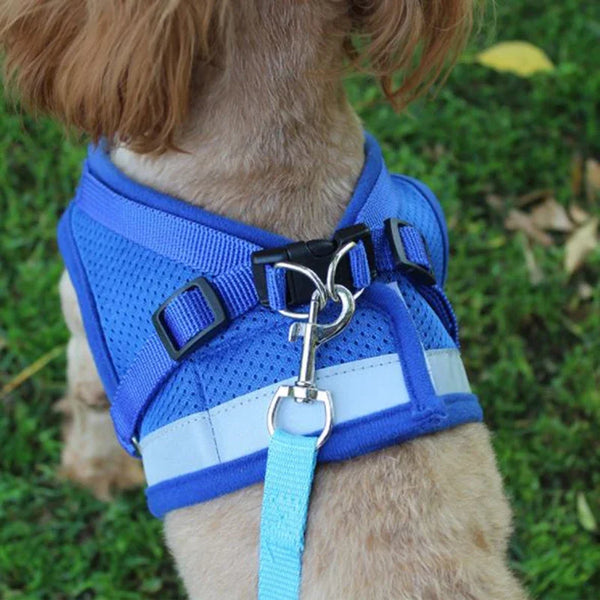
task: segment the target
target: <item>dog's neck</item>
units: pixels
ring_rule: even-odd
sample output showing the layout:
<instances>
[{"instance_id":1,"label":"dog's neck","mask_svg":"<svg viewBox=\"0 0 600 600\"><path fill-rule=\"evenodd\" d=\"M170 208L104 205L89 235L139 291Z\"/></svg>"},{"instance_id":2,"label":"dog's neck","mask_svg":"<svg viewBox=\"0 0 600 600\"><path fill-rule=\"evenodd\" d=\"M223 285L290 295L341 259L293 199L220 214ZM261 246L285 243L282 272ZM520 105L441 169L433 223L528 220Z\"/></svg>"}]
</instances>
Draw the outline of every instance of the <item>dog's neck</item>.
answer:
<instances>
[{"instance_id":1,"label":"dog's neck","mask_svg":"<svg viewBox=\"0 0 600 600\"><path fill-rule=\"evenodd\" d=\"M359 120L347 101L339 75L342 64L342 30L346 16L324 2L281 3L277 10L269 9L270 4L256 1L239 3L235 18L235 44L229 50L226 66L207 75L207 66L201 66L202 84L197 86L189 117L175 143L185 152L170 151L159 156L142 156L122 147L113 151L113 161L127 174L142 183L214 212L297 239L327 236L332 232L350 197L363 162L363 135Z\"/></svg>"}]
</instances>

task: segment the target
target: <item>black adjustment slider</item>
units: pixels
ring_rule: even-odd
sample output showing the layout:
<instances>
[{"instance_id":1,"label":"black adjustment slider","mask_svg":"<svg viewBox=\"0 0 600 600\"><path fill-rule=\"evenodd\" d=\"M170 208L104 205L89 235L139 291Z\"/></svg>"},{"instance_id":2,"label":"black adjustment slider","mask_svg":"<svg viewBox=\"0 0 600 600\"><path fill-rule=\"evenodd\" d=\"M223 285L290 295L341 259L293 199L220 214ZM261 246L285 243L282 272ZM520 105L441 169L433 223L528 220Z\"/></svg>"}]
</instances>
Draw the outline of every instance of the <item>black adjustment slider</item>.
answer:
<instances>
[{"instance_id":1,"label":"black adjustment slider","mask_svg":"<svg viewBox=\"0 0 600 600\"><path fill-rule=\"evenodd\" d=\"M155 312L152 317L153 324L162 343L172 359L178 361L202 344L207 342L226 327L228 320L223 304L217 293L205 278L201 277L188 283L173 293ZM214 317L212 322L199 331L183 344L179 346L176 339L170 331L164 317L165 311L171 303L183 294L190 292L195 289L199 291Z\"/></svg>"},{"instance_id":2,"label":"black adjustment slider","mask_svg":"<svg viewBox=\"0 0 600 600\"><path fill-rule=\"evenodd\" d=\"M429 266L427 267L413 261L407 252L399 230L405 227L409 227L418 231L413 225L404 221L394 218L389 218L384 222L386 236L391 247L394 260L394 266L413 277L416 280L427 285L434 285L436 281L435 275L432 269L428 245L426 240L423 235L419 232L420 237L427 256Z\"/></svg>"}]
</instances>

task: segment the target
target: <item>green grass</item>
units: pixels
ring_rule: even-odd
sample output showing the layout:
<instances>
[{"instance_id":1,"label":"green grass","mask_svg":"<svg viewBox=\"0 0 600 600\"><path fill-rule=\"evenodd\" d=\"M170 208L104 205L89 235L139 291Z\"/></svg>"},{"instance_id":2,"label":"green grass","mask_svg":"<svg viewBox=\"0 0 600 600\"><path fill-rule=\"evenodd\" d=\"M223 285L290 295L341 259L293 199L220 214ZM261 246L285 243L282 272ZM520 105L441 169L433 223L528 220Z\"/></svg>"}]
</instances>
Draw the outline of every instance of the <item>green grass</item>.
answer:
<instances>
[{"instance_id":1,"label":"green grass","mask_svg":"<svg viewBox=\"0 0 600 600\"><path fill-rule=\"evenodd\" d=\"M400 117L379 100L373 84L363 79L350 80L348 88L368 128L380 139L390 168L424 179L441 197L451 228L450 294L462 325L463 352L474 385L484 404L487 422L495 432L494 443L514 510L516 531L511 546L511 562L533 595L550 600L594 600L600 596L600 547L598 534L585 531L578 517L575 498L582 492L598 517L600 494L600 251L595 252L581 271L569 278L563 270L564 239L549 248L532 249L545 277L537 286L530 283L524 257L523 235L505 230L503 218L521 194L550 187L561 204L579 203L589 212L600 212L599 200L573 196L572 175L573 156L600 158L598 47L600 43L600 7L584 0L565 0L552 6L540 0L514 0L497 10L496 37L501 40L524 39L542 47L558 66L556 72L526 80L490 71L471 62L460 63L434 102L419 102ZM64 354L60 356L0 402L0 599L176 598L180 593L172 565L162 543L160 523L147 514L142 493L126 494L107 506L56 476L60 449L59 419L51 407L64 388ZM62 268L55 241L55 224L77 181L84 145L66 141L57 125L20 116L0 98L0 388L37 359L66 342L68 336L60 315L57 282ZM492 193L502 197L504 210L490 209L484 198ZM581 299L577 291L583 281L593 286L592 299ZM474 42L473 50L489 44L488 36Z\"/></svg>"}]
</instances>

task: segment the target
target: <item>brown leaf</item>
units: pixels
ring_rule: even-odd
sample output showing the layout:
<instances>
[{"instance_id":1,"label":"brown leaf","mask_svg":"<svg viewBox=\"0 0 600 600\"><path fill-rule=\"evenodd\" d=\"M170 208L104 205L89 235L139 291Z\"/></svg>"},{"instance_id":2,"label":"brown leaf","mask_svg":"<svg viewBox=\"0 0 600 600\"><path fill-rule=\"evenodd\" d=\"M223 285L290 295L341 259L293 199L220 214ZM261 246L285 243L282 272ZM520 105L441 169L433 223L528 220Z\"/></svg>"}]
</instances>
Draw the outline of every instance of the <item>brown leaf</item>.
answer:
<instances>
[{"instance_id":1,"label":"brown leaf","mask_svg":"<svg viewBox=\"0 0 600 600\"><path fill-rule=\"evenodd\" d=\"M520 207L524 207L530 204L535 203L547 198L553 197L554 191L551 189L538 189L530 192L519 197L516 204Z\"/></svg>"},{"instance_id":2,"label":"brown leaf","mask_svg":"<svg viewBox=\"0 0 600 600\"><path fill-rule=\"evenodd\" d=\"M579 298L583 300L590 300L594 293L594 289L589 283L585 282L580 282L579 287L578 285L577 291Z\"/></svg>"},{"instance_id":3,"label":"brown leaf","mask_svg":"<svg viewBox=\"0 0 600 600\"><path fill-rule=\"evenodd\" d=\"M568 239L565 246L565 261L564 266L567 273L571 274L581 267L590 253L598 247L598 239L597 235L598 223L598 218L593 218L578 228Z\"/></svg>"},{"instance_id":4,"label":"brown leaf","mask_svg":"<svg viewBox=\"0 0 600 600\"><path fill-rule=\"evenodd\" d=\"M529 276L530 283L534 286L538 285L543 281L544 277L543 271L537 262L529 240L525 237L522 237L522 242L526 265Z\"/></svg>"},{"instance_id":5,"label":"brown leaf","mask_svg":"<svg viewBox=\"0 0 600 600\"><path fill-rule=\"evenodd\" d=\"M537 228L531 219L531 217L522 211L515 209L511 209L505 221L505 227L509 230L524 232L528 237L544 246L549 246L553 244L553 240L549 235Z\"/></svg>"},{"instance_id":6,"label":"brown leaf","mask_svg":"<svg viewBox=\"0 0 600 600\"><path fill-rule=\"evenodd\" d=\"M579 206L575 204L570 206L568 210L570 218L576 225L580 225L586 222L591 216Z\"/></svg>"},{"instance_id":7,"label":"brown leaf","mask_svg":"<svg viewBox=\"0 0 600 600\"><path fill-rule=\"evenodd\" d=\"M537 228L548 231L569 232L573 230L573 226L564 207L551 197L546 199L543 203L537 205L532 209L530 217L533 223Z\"/></svg>"},{"instance_id":8,"label":"brown leaf","mask_svg":"<svg viewBox=\"0 0 600 600\"><path fill-rule=\"evenodd\" d=\"M597 195L600 194L600 163L593 159L588 159L585 164L586 186L587 197L590 202L594 200Z\"/></svg>"},{"instance_id":9,"label":"brown leaf","mask_svg":"<svg viewBox=\"0 0 600 600\"><path fill-rule=\"evenodd\" d=\"M493 209L499 212L503 210L505 205L503 200L500 196L491 193L486 195L485 200L488 205Z\"/></svg>"}]
</instances>

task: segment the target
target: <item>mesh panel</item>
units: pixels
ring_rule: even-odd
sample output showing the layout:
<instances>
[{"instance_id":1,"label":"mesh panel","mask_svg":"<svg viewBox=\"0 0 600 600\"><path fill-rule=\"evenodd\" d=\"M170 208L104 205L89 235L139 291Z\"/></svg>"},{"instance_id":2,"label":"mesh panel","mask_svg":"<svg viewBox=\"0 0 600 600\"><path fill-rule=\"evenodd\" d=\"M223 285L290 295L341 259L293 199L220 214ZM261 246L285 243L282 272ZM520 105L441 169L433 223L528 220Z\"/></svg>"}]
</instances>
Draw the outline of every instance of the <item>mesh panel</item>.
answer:
<instances>
[{"instance_id":1,"label":"mesh panel","mask_svg":"<svg viewBox=\"0 0 600 600\"><path fill-rule=\"evenodd\" d=\"M196 371L196 365L191 362L186 362L179 368L166 384L157 398L151 405L144 418L141 429L141 437L171 422L194 413L204 411L206 407L200 381Z\"/></svg>"},{"instance_id":2,"label":"mesh panel","mask_svg":"<svg viewBox=\"0 0 600 600\"><path fill-rule=\"evenodd\" d=\"M203 352L195 355L193 360L199 361L198 370L201 374L208 407L215 406L239 396L297 375L300 360L301 342L294 344L288 342L287 333L290 322L275 314L260 309L236 321L230 331L236 331L233 338L227 337L227 347L223 344L213 347L210 353ZM376 310L361 307L345 331L322 347L317 354L317 369L395 352L393 338L386 320ZM324 312L322 320L327 321L328 317Z\"/></svg>"},{"instance_id":3,"label":"mesh panel","mask_svg":"<svg viewBox=\"0 0 600 600\"><path fill-rule=\"evenodd\" d=\"M178 287L193 277L192 271L174 262L126 240L94 221L80 210L74 210L72 217L73 231L97 305L103 329L116 371L120 377L131 363L134 357L153 330L151 316L158 306Z\"/></svg>"},{"instance_id":4,"label":"mesh panel","mask_svg":"<svg viewBox=\"0 0 600 600\"><path fill-rule=\"evenodd\" d=\"M433 349L455 347L455 344L435 312L423 298L422 296L417 293L411 283L404 278L400 278L398 284L425 349Z\"/></svg>"}]
</instances>

